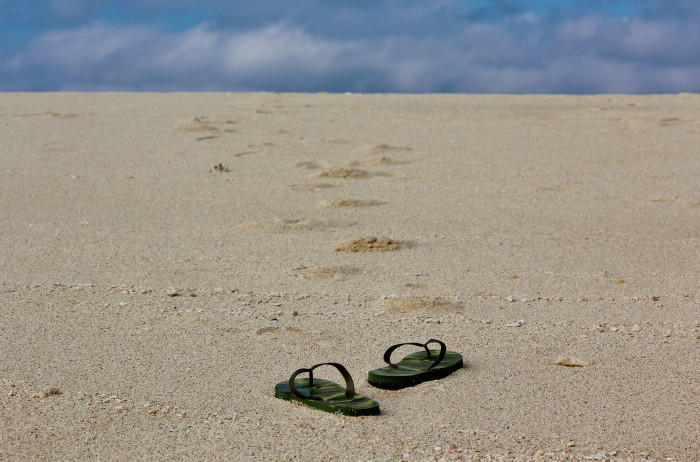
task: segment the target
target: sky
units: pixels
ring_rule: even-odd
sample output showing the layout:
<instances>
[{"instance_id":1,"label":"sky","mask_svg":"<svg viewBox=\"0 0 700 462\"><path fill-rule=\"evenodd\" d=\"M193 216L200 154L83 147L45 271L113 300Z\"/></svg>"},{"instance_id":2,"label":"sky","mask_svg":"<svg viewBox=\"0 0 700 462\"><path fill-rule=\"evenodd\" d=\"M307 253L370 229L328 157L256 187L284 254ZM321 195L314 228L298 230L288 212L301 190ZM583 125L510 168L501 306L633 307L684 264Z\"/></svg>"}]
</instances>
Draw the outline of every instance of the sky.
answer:
<instances>
[{"instance_id":1,"label":"sky","mask_svg":"<svg viewBox=\"0 0 700 462\"><path fill-rule=\"evenodd\" d=\"M571 94L700 92L700 0L268 0L260 2L225 0L0 0L0 91L216 91L464 93L562 93Z\"/></svg>"}]
</instances>

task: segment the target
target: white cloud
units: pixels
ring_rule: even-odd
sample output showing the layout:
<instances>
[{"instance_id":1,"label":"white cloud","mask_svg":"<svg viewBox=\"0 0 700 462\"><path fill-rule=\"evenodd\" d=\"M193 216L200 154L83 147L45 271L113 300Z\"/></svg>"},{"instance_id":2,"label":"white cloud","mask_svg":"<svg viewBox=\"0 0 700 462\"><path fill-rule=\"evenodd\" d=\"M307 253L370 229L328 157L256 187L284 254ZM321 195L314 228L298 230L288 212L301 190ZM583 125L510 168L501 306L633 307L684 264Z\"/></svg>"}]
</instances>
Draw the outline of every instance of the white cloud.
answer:
<instances>
[{"instance_id":1,"label":"white cloud","mask_svg":"<svg viewBox=\"0 0 700 462\"><path fill-rule=\"evenodd\" d=\"M352 43L341 44L333 41L314 38L302 30L281 25L275 25L261 29L228 37L226 50L227 58L227 69L234 73L262 73L270 71L283 71L296 68L316 73L327 71L342 52L346 52L354 48Z\"/></svg>"},{"instance_id":2,"label":"white cloud","mask_svg":"<svg viewBox=\"0 0 700 462\"><path fill-rule=\"evenodd\" d=\"M700 32L673 21L629 20L613 20L592 16L555 22L527 13L500 22L484 23L467 22L442 33L365 36L340 39L310 33L307 29L281 22L245 31L223 29L204 24L177 33L167 32L151 27L109 25L97 22L80 27L46 32L1 64L10 80L0 80L0 90L39 89L88 90L103 89L163 90L382 91L417 92L451 91L464 92L659 92L700 91L700 60L694 51L700 48Z\"/></svg>"}]
</instances>

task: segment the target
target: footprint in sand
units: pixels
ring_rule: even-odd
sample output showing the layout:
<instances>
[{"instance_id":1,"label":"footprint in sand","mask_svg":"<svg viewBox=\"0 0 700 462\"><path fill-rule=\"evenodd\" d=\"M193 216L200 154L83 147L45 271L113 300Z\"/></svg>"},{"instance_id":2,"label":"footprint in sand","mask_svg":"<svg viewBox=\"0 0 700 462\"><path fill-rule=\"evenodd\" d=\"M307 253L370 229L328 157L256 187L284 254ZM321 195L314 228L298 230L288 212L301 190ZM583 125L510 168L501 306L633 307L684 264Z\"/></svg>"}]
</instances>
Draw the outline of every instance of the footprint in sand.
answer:
<instances>
[{"instance_id":1,"label":"footprint in sand","mask_svg":"<svg viewBox=\"0 0 700 462\"><path fill-rule=\"evenodd\" d=\"M337 266L333 267L310 268L306 267L294 268L298 273L305 278L319 280L343 280L350 276L357 274L361 271L359 268L347 266Z\"/></svg>"},{"instance_id":2,"label":"footprint in sand","mask_svg":"<svg viewBox=\"0 0 700 462\"><path fill-rule=\"evenodd\" d=\"M260 151L242 151L244 152L239 152L234 154L235 157L242 157L256 154Z\"/></svg>"},{"instance_id":3,"label":"footprint in sand","mask_svg":"<svg viewBox=\"0 0 700 462\"><path fill-rule=\"evenodd\" d=\"M649 201L653 203L665 204L669 204L678 203L680 199L676 198L656 198L658 199L653 199Z\"/></svg>"},{"instance_id":4,"label":"footprint in sand","mask_svg":"<svg viewBox=\"0 0 700 462\"><path fill-rule=\"evenodd\" d=\"M262 335L266 334L271 333L281 332L281 328L277 326L272 326L268 327L261 328L255 331L255 335ZM285 330L291 333L301 333L306 334L313 333L313 329L309 328L286 327Z\"/></svg>"},{"instance_id":5,"label":"footprint in sand","mask_svg":"<svg viewBox=\"0 0 700 462\"><path fill-rule=\"evenodd\" d=\"M350 163L350 166L355 167L367 166L380 165L388 166L393 165L397 165L409 163L408 161L404 161L396 160L386 156L379 156L361 160L357 160Z\"/></svg>"},{"instance_id":6,"label":"footprint in sand","mask_svg":"<svg viewBox=\"0 0 700 462\"><path fill-rule=\"evenodd\" d=\"M51 112L47 112L46 115L53 118L65 119L69 119L78 117L78 114L74 113L69 113Z\"/></svg>"},{"instance_id":7,"label":"footprint in sand","mask_svg":"<svg viewBox=\"0 0 700 462\"><path fill-rule=\"evenodd\" d=\"M573 188L562 186L538 186L537 185L536 190L540 192L577 192L577 190Z\"/></svg>"},{"instance_id":8,"label":"footprint in sand","mask_svg":"<svg viewBox=\"0 0 700 462\"><path fill-rule=\"evenodd\" d=\"M302 162L298 162L295 166L295 167L300 168L311 169L309 170L317 169L321 168L319 164L313 161L304 161Z\"/></svg>"},{"instance_id":9,"label":"footprint in sand","mask_svg":"<svg viewBox=\"0 0 700 462\"><path fill-rule=\"evenodd\" d=\"M198 133L199 132L208 132L211 134L196 138L197 141L201 141L213 139L221 137L223 133L233 133L237 131L232 128L227 128L221 129L215 125L230 125L228 126L239 122L235 120L218 121L210 119L206 117L201 116L199 117L195 117L181 121L174 127L174 131Z\"/></svg>"},{"instance_id":10,"label":"footprint in sand","mask_svg":"<svg viewBox=\"0 0 700 462\"><path fill-rule=\"evenodd\" d=\"M663 127L676 126L700 126L700 122L696 119L677 117L670 117L666 118L662 118L659 122L659 126Z\"/></svg>"},{"instance_id":11,"label":"footprint in sand","mask_svg":"<svg viewBox=\"0 0 700 462\"><path fill-rule=\"evenodd\" d=\"M258 329L255 332L256 335L262 335L270 333L276 332L280 329L279 328L278 326L269 326L271 327L266 327Z\"/></svg>"},{"instance_id":12,"label":"footprint in sand","mask_svg":"<svg viewBox=\"0 0 700 462\"><path fill-rule=\"evenodd\" d=\"M427 312L431 313L435 312L454 311L458 310L462 307L452 299L445 297L402 297L388 300L386 304L391 310L405 313L408 312Z\"/></svg>"},{"instance_id":13,"label":"footprint in sand","mask_svg":"<svg viewBox=\"0 0 700 462\"><path fill-rule=\"evenodd\" d=\"M362 151L375 154L382 154L390 152L395 152L410 151L412 148L401 146L394 146L386 144L380 144L364 148Z\"/></svg>"},{"instance_id":14,"label":"footprint in sand","mask_svg":"<svg viewBox=\"0 0 700 462\"><path fill-rule=\"evenodd\" d=\"M276 233L303 232L352 226L355 223L342 223L324 219L317 219L312 218L308 219L277 219L270 223L245 223L237 226L238 230L253 232Z\"/></svg>"},{"instance_id":15,"label":"footprint in sand","mask_svg":"<svg viewBox=\"0 0 700 462\"><path fill-rule=\"evenodd\" d=\"M341 199L335 199L333 200L328 200L322 201L319 205L323 208L355 208L377 206L386 204L386 202L374 200Z\"/></svg>"},{"instance_id":16,"label":"footprint in sand","mask_svg":"<svg viewBox=\"0 0 700 462\"><path fill-rule=\"evenodd\" d=\"M216 135L212 135L204 136L196 138L196 141L201 141L213 139L219 138L222 136L218 134Z\"/></svg>"},{"instance_id":17,"label":"footprint in sand","mask_svg":"<svg viewBox=\"0 0 700 462\"><path fill-rule=\"evenodd\" d=\"M298 191L313 192L336 187L335 185L326 183L314 183L316 184L310 183L312 184L293 184L289 186L293 190Z\"/></svg>"},{"instance_id":18,"label":"footprint in sand","mask_svg":"<svg viewBox=\"0 0 700 462\"><path fill-rule=\"evenodd\" d=\"M219 130L218 128L207 121L205 117L195 117L182 121L174 128L175 131L190 132L215 132Z\"/></svg>"},{"instance_id":19,"label":"footprint in sand","mask_svg":"<svg viewBox=\"0 0 700 462\"><path fill-rule=\"evenodd\" d=\"M372 174L364 170L357 169L353 168L339 168L337 169L323 170L319 175L318 174L319 178L338 178L347 179L349 178L356 179L369 178Z\"/></svg>"},{"instance_id":20,"label":"footprint in sand","mask_svg":"<svg viewBox=\"0 0 700 462\"><path fill-rule=\"evenodd\" d=\"M74 151L75 148L52 146L53 147L48 147L40 149L41 152L70 152Z\"/></svg>"},{"instance_id":21,"label":"footprint in sand","mask_svg":"<svg viewBox=\"0 0 700 462\"><path fill-rule=\"evenodd\" d=\"M658 119L654 119L652 115L648 114L646 115L638 115L621 118L616 121L621 123L626 130L632 132L642 132L654 127L655 125L659 127L692 127L696 128L700 127L700 122L696 119L676 117L669 117Z\"/></svg>"},{"instance_id":22,"label":"footprint in sand","mask_svg":"<svg viewBox=\"0 0 700 462\"><path fill-rule=\"evenodd\" d=\"M647 130L654 125L648 114L637 113L635 114L625 114L621 117L617 118L611 121L620 125L626 132L639 133Z\"/></svg>"},{"instance_id":23,"label":"footprint in sand","mask_svg":"<svg viewBox=\"0 0 700 462\"><path fill-rule=\"evenodd\" d=\"M263 143L258 145L254 144L250 144L246 147L250 150L233 153L234 157L238 157L253 156L253 155L260 156L264 155L268 152L265 148L276 146L274 143Z\"/></svg>"},{"instance_id":24,"label":"footprint in sand","mask_svg":"<svg viewBox=\"0 0 700 462\"><path fill-rule=\"evenodd\" d=\"M664 118L660 119L659 124L659 125L663 127L666 126L671 126L678 125L682 123L682 119L678 117L667 117L669 118Z\"/></svg>"},{"instance_id":25,"label":"footprint in sand","mask_svg":"<svg viewBox=\"0 0 700 462\"><path fill-rule=\"evenodd\" d=\"M11 117L14 118L36 117L45 118L68 119L79 117L77 113L65 113L50 111L46 111L48 112L38 113L16 114L12 114Z\"/></svg>"},{"instance_id":26,"label":"footprint in sand","mask_svg":"<svg viewBox=\"0 0 700 462\"><path fill-rule=\"evenodd\" d=\"M284 129L274 129L276 130L271 130L263 132L261 134L266 136L277 135L291 134L292 133Z\"/></svg>"},{"instance_id":27,"label":"footprint in sand","mask_svg":"<svg viewBox=\"0 0 700 462\"><path fill-rule=\"evenodd\" d=\"M364 252L378 252L395 251L407 246L408 243L384 237L364 237L345 242L336 247L334 251L341 252L349 252L353 253Z\"/></svg>"},{"instance_id":28,"label":"footprint in sand","mask_svg":"<svg viewBox=\"0 0 700 462\"><path fill-rule=\"evenodd\" d=\"M339 168L335 169L323 170L317 177L322 178L354 179L363 179L371 177L382 177L401 176L399 175L376 171L370 172L364 170L352 168Z\"/></svg>"},{"instance_id":29,"label":"footprint in sand","mask_svg":"<svg viewBox=\"0 0 700 462\"><path fill-rule=\"evenodd\" d=\"M442 294L453 293L455 289L445 286L441 286L424 283L406 283L405 287L419 291L427 292L437 294Z\"/></svg>"}]
</instances>

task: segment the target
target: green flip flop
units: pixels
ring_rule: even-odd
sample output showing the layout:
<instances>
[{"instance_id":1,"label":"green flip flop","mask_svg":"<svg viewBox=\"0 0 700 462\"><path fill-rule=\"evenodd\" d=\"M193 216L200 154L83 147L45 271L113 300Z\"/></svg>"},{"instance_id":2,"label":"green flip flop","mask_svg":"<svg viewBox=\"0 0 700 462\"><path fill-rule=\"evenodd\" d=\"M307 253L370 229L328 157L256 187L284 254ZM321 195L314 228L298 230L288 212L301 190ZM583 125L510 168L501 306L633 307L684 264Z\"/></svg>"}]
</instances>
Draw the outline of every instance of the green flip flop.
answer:
<instances>
[{"instance_id":1,"label":"green flip flop","mask_svg":"<svg viewBox=\"0 0 700 462\"><path fill-rule=\"evenodd\" d=\"M384 360L388 366L370 371L368 375L368 382L375 387L390 389L398 389L413 386L426 381L440 379L463 367L463 359L461 355L455 352L447 351L444 343L435 339L430 339L424 344L410 342L394 345L388 348L384 354ZM412 345L422 347L426 351L421 351L407 355L402 360L395 364L391 362L391 355L398 348L405 345ZM440 344L440 350L429 350L428 345L432 343Z\"/></svg>"},{"instance_id":2,"label":"green flip flop","mask_svg":"<svg viewBox=\"0 0 700 462\"><path fill-rule=\"evenodd\" d=\"M340 364L330 362L317 364L309 368L304 368L296 370L287 382L281 382L275 386L275 397L287 400L297 401L309 406L328 412L353 416L376 415L380 413L379 406L377 402L355 392L352 378L346 368ZM331 381L314 378L313 370L322 365L330 365L339 370L345 380L345 388ZM308 378L299 379L295 378L302 373L308 373Z\"/></svg>"}]
</instances>

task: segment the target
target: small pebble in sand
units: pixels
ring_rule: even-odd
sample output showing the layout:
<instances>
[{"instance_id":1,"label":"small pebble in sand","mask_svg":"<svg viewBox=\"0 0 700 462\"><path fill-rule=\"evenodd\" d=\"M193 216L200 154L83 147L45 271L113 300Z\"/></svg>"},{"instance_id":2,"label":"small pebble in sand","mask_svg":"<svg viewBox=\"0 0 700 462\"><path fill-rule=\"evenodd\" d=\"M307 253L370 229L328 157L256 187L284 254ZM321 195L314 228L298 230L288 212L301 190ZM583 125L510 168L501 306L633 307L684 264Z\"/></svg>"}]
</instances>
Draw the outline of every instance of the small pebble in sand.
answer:
<instances>
[{"instance_id":1,"label":"small pebble in sand","mask_svg":"<svg viewBox=\"0 0 700 462\"><path fill-rule=\"evenodd\" d=\"M514 322L510 323L505 326L509 327L520 327L526 323L527 322L523 319L521 319Z\"/></svg>"},{"instance_id":2,"label":"small pebble in sand","mask_svg":"<svg viewBox=\"0 0 700 462\"><path fill-rule=\"evenodd\" d=\"M564 356L559 356L556 362L556 365L570 367L583 367L591 365L591 363L577 358Z\"/></svg>"},{"instance_id":3,"label":"small pebble in sand","mask_svg":"<svg viewBox=\"0 0 700 462\"><path fill-rule=\"evenodd\" d=\"M290 313L292 317L293 316L294 318L294 316L298 316L299 314L300 313L296 310L295 310Z\"/></svg>"},{"instance_id":4,"label":"small pebble in sand","mask_svg":"<svg viewBox=\"0 0 700 462\"><path fill-rule=\"evenodd\" d=\"M508 296L506 300L510 302L515 302L516 300L517 299L513 296L512 295Z\"/></svg>"},{"instance_id":5,"label":"small pebble in sand","mask_svg":"<svg viewBox=\"0 0 700 462\"><path fill-rule=\"evenodd\" d=\"M171 287L167 289L166 294L167 295L171 297L175 297L179 295L179 291L176 289Z\"/></svg>"}]
</instances>

